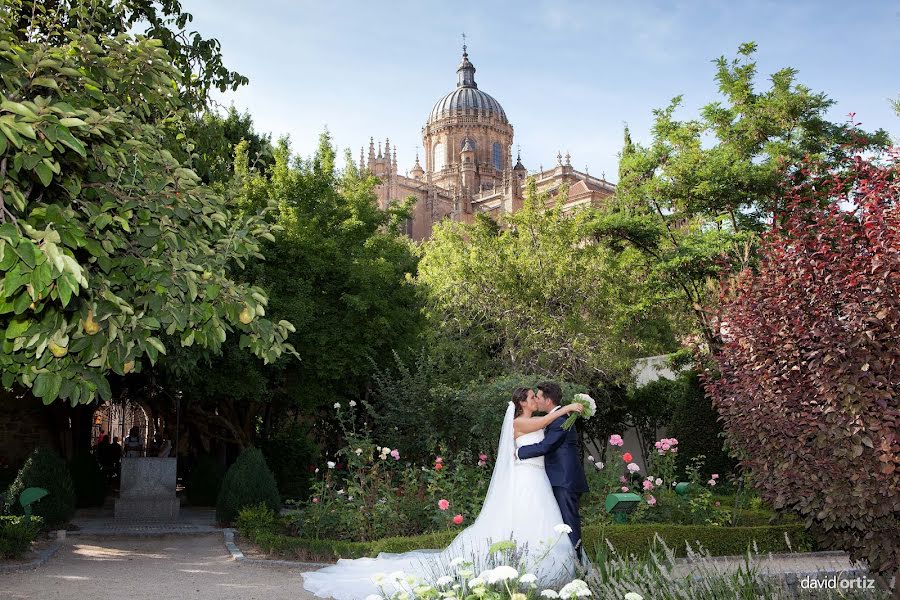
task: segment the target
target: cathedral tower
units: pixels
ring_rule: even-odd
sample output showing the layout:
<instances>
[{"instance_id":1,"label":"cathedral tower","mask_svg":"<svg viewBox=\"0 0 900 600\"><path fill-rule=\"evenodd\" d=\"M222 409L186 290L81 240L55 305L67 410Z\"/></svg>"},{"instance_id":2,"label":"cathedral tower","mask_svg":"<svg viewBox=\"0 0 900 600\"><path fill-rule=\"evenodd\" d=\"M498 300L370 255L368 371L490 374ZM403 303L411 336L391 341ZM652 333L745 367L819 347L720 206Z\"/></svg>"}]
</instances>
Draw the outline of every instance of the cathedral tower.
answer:
<instances>
[{"instance_id":1,"label":"cathedral tower","mask_svg":"<svg viewBox=\"0 0 900 600\"><path fill-rule=\"evenodd\" d=\"M513 137L513 130L500 103L490 95L479 89L475 79L475 67L470 61L464 44L462 58L457 70L457 87L436 102L422 131L425 154L425 171L429 173L434 184L447 189L455 188L471 195L502 186L504 171L508 168Z\"/></svg>"}]
</instances>

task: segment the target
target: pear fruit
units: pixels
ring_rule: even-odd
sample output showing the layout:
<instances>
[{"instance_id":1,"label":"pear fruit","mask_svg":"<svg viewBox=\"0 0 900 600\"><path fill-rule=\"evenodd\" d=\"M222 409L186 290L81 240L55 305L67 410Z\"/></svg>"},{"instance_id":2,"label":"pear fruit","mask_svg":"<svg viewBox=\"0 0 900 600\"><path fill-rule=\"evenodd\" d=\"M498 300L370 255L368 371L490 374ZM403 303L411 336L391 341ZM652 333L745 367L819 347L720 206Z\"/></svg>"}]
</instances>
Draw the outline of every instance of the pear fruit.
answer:
<instances>
[{"instance_id":1,"label":"pear fruit","mask_svg":"<svg viewBox=\"0 0 900 600\"><path fill-rule=\"evenodd\" d=\"M93 318L93 312L89 310L87 317L83 322L83 328L85 332L89 335L94 335L100 331L101 327Z\"/></svg>"},{"instance_id":2,"label":"pear fruit","mask_svg":"<svg viewBox=\"0 0 900 600\"><path fill-rule=\"evenodd\" d=\"M248 324L252 322L254 316L249 307L245 305L244 309L241 312L239 316L239 321L243 324Z\"/></svg>"},{"instance_id":3,"label":"pear fruit","mask_svg":"<svg viewBox=\"0 0 900 600\"><path fill-rule=\"evenodd\" d=\"M68 353L68 348L60 345L54 341L51 340L48 344L48 347L51 352L56 358L60 358L64 356Z\"/></svg>"},{"instance_id":4,"label":"pear fruit","mask_svg":"<svg viewBox=\"0 0 900 600\"><path fill-rule=\"evenodd\" d=\"M123 373L126 374L130 373L133 369L135 365L134 361L127 361L123 366Z\"/></svg>"}]
</instances>

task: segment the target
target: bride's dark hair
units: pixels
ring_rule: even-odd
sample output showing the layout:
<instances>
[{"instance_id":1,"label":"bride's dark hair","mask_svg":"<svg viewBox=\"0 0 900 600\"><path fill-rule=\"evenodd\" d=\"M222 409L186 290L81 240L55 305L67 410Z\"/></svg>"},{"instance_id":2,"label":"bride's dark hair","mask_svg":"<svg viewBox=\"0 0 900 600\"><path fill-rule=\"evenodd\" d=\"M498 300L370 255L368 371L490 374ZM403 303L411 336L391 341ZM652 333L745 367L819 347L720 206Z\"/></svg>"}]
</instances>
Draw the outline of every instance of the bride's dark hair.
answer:
<instances>
[{"instance_id":1,"label":"bride's dark hair","mask_svg":"<svg viewBox=\"0 0 900 600\"><path fill-rule=\"evenodd\" d=\"M520 387L515 389L512 395L512 400L515 406L514 418L518 418L523 412L522 406L527 400L530 388L524 387Z\"/></svg>"}]
</instances>

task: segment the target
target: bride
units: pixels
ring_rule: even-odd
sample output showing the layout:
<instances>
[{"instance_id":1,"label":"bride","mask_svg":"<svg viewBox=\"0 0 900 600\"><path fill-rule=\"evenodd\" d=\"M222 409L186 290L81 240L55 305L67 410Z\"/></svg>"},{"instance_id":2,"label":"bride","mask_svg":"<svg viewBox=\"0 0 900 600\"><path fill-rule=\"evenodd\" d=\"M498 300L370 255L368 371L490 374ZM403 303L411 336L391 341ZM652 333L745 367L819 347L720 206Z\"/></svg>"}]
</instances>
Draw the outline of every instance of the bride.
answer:
<instances>
[{"instance_id":1,"label":"bride","mask_svg":"<svg viewBox=\"0 0 900 600\"><path fill-rule=\"evenodd\" d=\"M513 540L529 571L537 576L540 581L549 583L574 576L576 557L570 539L555 529L563 520L544 468L543 456L519 461L515 456L515 448L540 442L544 436L544 428L563 414L583 410L582 404L575 403L564 406L550 415L535 418L537 404L534 392L527 388L517 388L507 408L500 434L496 463L481 512L473 524L464 530L443 550L419 550L398 554L381 553L377 558L341 559L334 565L304 575L304 588L319 597L340 600L359 600L380 591L372 579L376 574L401 572L427 579L453 559L461 557L477 563L487 557L489 545L500 541Z\"/></svg>"}]
</instances>

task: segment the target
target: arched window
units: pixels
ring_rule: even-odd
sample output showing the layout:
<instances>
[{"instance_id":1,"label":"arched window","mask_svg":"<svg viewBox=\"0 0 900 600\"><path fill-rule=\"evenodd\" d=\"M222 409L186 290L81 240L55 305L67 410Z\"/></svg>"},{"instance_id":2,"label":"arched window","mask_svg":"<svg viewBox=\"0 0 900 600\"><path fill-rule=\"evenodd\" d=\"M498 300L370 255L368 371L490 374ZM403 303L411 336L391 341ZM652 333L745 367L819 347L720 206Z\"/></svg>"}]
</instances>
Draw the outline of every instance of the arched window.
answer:
<instances>
[{"instance_id":1,"label":"arched window","mask_svg":"<svg viewBox=\"0 0 900 600\"><path fill-rule=\"evenodd\" d=\"M438 172L444 168L445 161L444 148L442 143L439 142L434 145L433 154L433 171Z\"/></svg>"},{"instance_id":2,"label":"arched window","mask_svg":"<svg viewBox=\"0 0 900 600\"><path fill-rule=\"evenodd\" d=\"M502 170L501 144L495 142L492 147L492 163L495 169Z\"/></svg>"}]
</instances>

